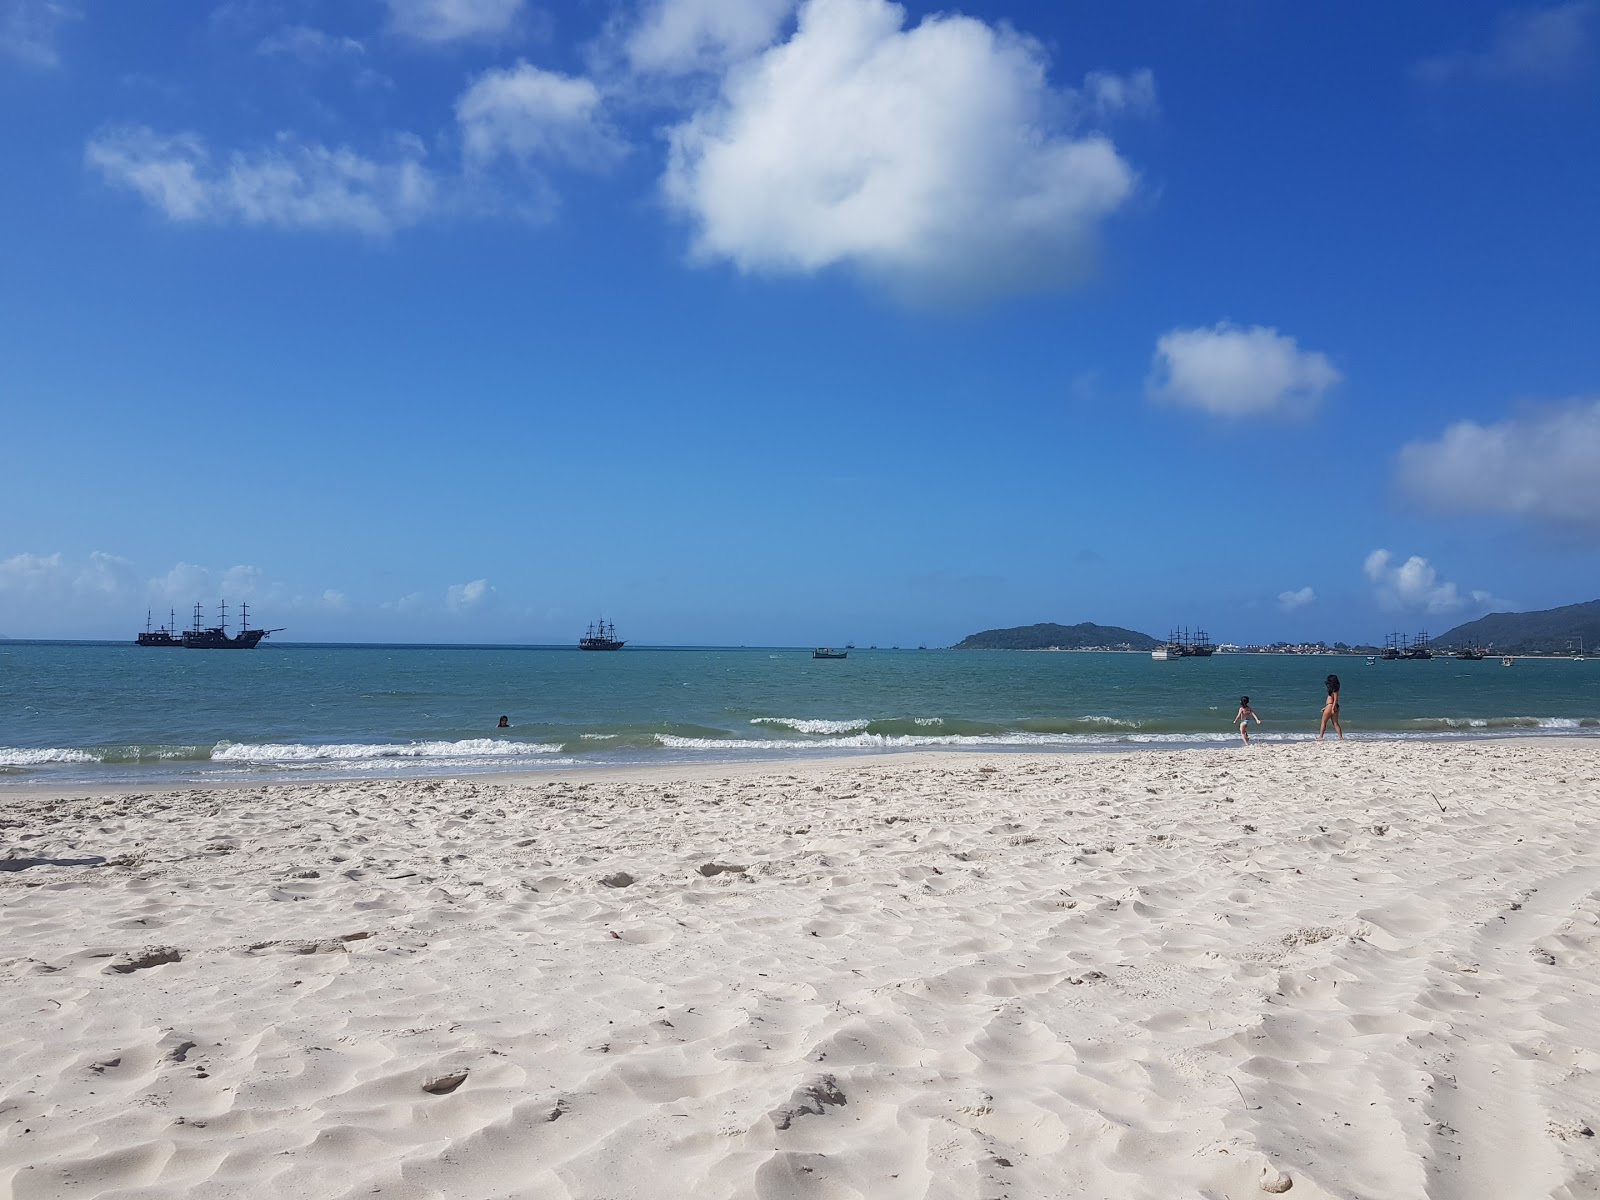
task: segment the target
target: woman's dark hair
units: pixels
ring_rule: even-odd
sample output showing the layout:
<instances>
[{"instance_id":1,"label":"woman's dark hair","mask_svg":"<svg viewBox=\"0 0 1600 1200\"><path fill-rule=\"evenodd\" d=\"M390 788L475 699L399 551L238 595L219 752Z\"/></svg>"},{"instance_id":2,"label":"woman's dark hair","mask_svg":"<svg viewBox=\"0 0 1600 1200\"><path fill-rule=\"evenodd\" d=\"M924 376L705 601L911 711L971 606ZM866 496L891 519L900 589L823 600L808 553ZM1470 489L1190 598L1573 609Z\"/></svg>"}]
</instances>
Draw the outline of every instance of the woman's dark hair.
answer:
<instances>
[{"instance_id":1,"label":"woman's dark hair","mask_svg":"<svg viewBox=\"0 0 1600 1200\"><path fill-rule=\"evenodd\" d=\"M1241 696L1240 703L1242 707L1248 707L1249 703L1249 696Z\"/></svg>"},{"instance_id":2,"label":"woman's dark hair","mask_svg":"<svg viewBox=\"0 0 1600 1200\"><path fill-rule=\"evenodd\" d=\"M1327 676L1326 682L1327 690L1330 695L1337 693L1340 689L1340 682L1337 675L1331 674Z\"/></svg>"}]
</instances>

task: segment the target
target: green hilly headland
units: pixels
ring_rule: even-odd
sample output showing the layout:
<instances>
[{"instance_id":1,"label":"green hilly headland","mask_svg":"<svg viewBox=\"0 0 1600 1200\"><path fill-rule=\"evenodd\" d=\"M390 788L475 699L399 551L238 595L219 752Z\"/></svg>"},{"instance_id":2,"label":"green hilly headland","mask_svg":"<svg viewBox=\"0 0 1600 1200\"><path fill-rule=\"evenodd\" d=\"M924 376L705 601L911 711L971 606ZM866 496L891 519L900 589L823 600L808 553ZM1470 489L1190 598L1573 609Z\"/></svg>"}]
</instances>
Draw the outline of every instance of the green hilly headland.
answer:
<instances>
[{"instance_id":1,"label":"green hilly headland","mask_svg":"<svg viewBox=\"0 0 1600 1200\"><path fill-rule=\"evenodd\" d=\"M1580 639L1588 651L1600 650L1600 599L1546 610L1516 613L1494 613L1456 627L1435 637L1433 641L1443 646L1457 646L1470 642L1503 654L1566 653L1570 644Z\"/></svg>"},{"instance_id":2,"label":"green hilly headland","mask_svg":"<svg viewBox=\"0 0 1600 1200\"><path fill-rule=\"evenodd\" d=\"M1111 648L1149 651L1161 643L1149 635L1125 628L1085 622L1073 625L1043 623L1026 626L987 630L970 635L955 645L953 649L998 649L1021 650Z\"/></svg>"}]
</instances>

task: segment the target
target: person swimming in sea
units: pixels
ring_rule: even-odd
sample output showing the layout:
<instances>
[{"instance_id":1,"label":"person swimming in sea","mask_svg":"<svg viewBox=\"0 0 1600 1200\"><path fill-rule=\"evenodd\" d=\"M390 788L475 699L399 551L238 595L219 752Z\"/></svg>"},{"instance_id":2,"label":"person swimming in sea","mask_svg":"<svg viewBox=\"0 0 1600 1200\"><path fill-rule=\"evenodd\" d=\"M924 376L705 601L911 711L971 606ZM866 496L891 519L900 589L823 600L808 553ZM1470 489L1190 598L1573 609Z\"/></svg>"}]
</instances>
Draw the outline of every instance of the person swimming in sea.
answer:
<instances>
[{"instance_id":1,"label":"person swimming in sea","mask_svg":"<svg viewBox=\"0 0 1600 1200\"><path fill-rule=\"evenodd\" d=\"M1322 740L1330 720L1338 735L1339 740L1344 740L1340 718L1340 681L1337 675L1329 674L1325 681L1327 697L1321 716L1318 740Z\"/></svg>"},{"instance_id":2,"label":"person swimming in sea","mask_svg":"<svg viewBox=\"0 0 1600 1200\"><path fill-rule=\"evenodd\" d=\"M1253 718L1259 727L1262 721L1250 706L1250 698L1246 695L1240 697L1240 707L1233 720L1237 725L1245 745L1249 745L1248 723Z\"/></svg>"},{"instance_id":3,"label":"person swimming in sea","mask_svg":"<svg viewBox=\"0 0 1600 1200\"><path fill-rule=\"evenodd\" d=\"M497 728L502 729L506 729L510 728L509 720L507 715L500 716Z\"/></svg>"}]
</instances>

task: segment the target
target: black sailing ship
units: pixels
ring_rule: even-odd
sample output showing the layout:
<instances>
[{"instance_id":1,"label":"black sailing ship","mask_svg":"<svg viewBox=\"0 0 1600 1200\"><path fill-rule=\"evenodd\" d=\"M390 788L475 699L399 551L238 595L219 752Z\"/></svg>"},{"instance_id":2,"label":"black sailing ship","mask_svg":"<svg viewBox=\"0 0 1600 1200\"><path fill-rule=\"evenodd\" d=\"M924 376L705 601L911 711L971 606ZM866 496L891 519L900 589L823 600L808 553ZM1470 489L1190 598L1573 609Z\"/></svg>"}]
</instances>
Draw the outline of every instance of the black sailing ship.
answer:
<instances>
[{"instance_id":1,"label":"black sailing ship","mask_svg":"<svg viewBox=\"0 0 1600 1200\"><path fill-rule=\"evenodd\" d=\"M198 649L254 649L265 636L282 629L250 629L248 623L248 602L242 604L240 627L237 635L229 636L226 631L226 604L223 600L218 626L203 627L201 604L197 602L194 607L193 628L182 633L182 644L185 648Z\"/></svg>"},{"instance_id":2,"label":"black sailing ship","mask_svg":"<svg viewBox=\"0 0 1600 1200\"><path fill-rule=\"evenodd\" d=\"M169 623L159 628L151 629L153 614L147 610L147 629L136 636L136 645L148 647L183 647L182 635L175 629L175 611L169 612Z\"/></svg>"},{"instance_id":3,"label":"black sailing ship","mask_svg":"<svg viewBox=\"0 0 1600 1200\"><path fill-rule=\"evenodd\" d=\"M614 651L622 649L626 642L617 639L614 624L602 618L590 625L579 641L579 649L587 651Z\"/></svg>"}]
</instances>

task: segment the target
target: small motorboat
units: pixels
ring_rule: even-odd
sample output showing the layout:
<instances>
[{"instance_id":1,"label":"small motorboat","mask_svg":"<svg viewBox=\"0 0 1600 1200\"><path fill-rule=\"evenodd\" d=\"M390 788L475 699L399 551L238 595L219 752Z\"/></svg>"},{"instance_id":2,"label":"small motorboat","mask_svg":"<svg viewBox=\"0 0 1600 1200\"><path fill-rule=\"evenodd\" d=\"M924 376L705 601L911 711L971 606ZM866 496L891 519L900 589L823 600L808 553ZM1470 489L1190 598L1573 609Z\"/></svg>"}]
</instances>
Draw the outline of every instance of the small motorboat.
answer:
<instances>
[{"instance_id":1,"label":"small motorboat","mask_svg":"<svg viewBox=\"0 0 1600 1200\"><path fill-rule=\"evenodd\" d=\"M1502 658L1500 666L1505 667L1512 667L1514 660L1512 656L1506 656Z\"/></svg>"},{"instance_id":2,"label":"small motorboat","mask_svg":"<svg viewBox=\"0 0 1600 1200\"><path fill-rule=\"evenodd\" d=\"M848 650L834 650L828 647L819 647L813 651L813 659L843 659L847 658Z\"/></svg>"}]
</instances>

